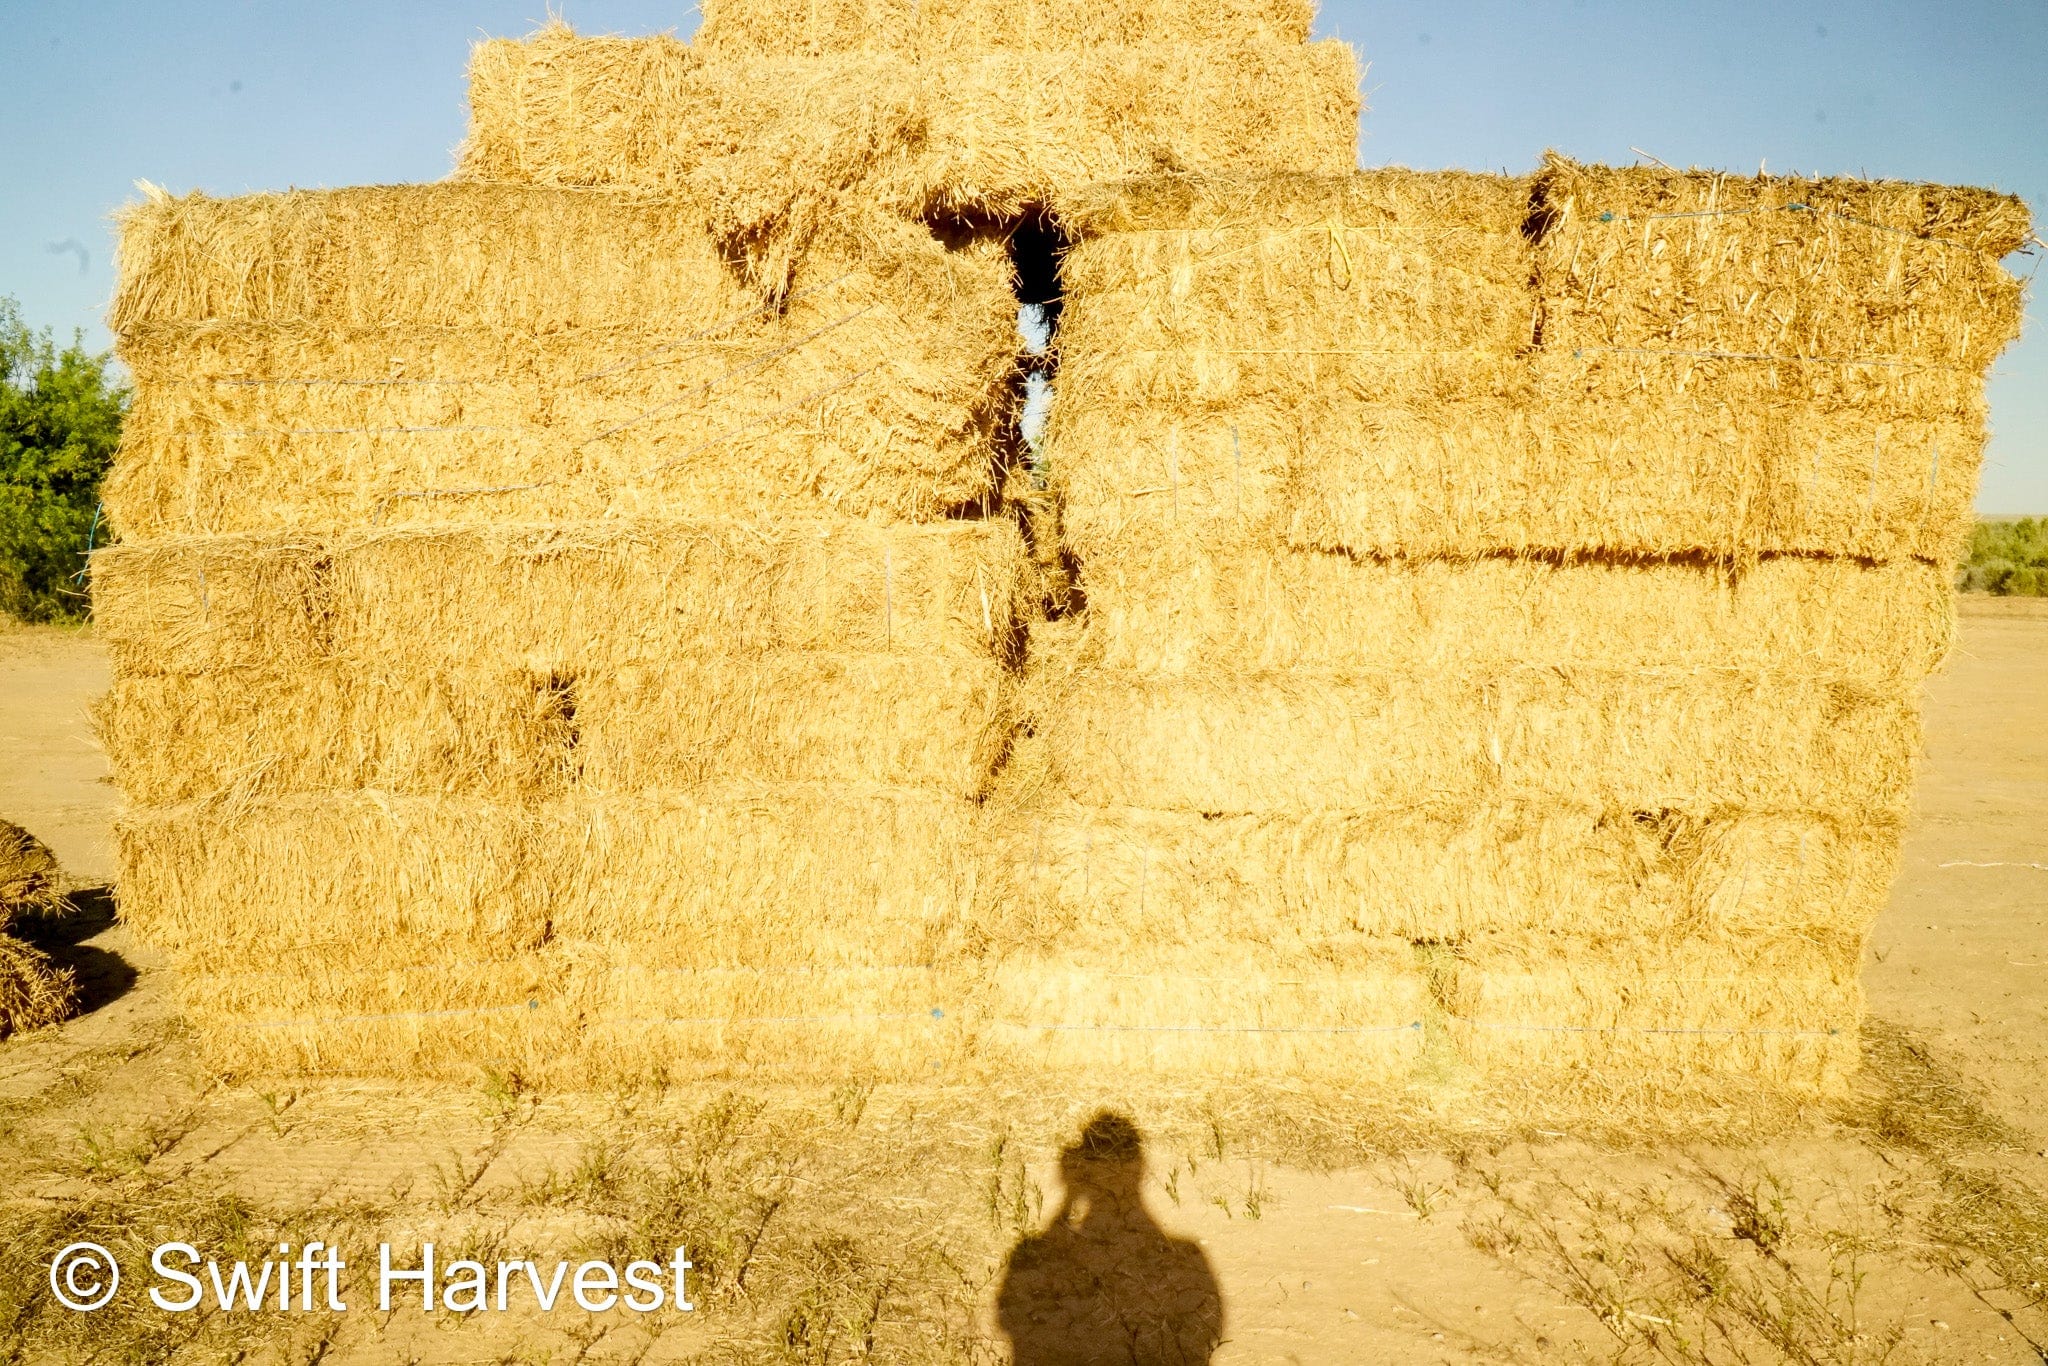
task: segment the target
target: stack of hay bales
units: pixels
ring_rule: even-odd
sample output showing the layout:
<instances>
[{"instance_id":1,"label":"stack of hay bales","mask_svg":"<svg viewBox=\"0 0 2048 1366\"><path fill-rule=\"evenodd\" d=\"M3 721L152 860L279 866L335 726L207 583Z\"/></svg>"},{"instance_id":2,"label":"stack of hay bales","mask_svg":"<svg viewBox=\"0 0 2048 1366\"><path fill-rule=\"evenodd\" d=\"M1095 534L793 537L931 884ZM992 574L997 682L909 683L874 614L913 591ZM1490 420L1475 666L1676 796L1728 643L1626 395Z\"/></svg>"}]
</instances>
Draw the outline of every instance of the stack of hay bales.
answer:
<instances>
[{"instance_id":1,"label":"stack of hay bales","mask_svg":"<svg viewBox=\"0 0 2048 1366\"><path fill-rule=\"evenodd\" d=\"M0 1039L61 1021L71 1013L76 997L75 977L69 970L56 968L43 954L5 933L13 922L24 915L53 913L63 905L58 864L45 846L22 828L0 819Z\"/></svg>"},{"instance_id":2,"label":"stack of hay bales","mask_svg":"<svg viewBox=\"0 0 2048 1366\"><path fill-rule=\"evenodd\" d=\"M1007 262L988 247L949 252L919 227L861 217L803 236L778 281L719 240L717 199L525 185L444 184L211 199L157 197L127 215L113 322L137 400L105 501L122 543L95 558L95 604L117 669L100 728L132 809L120 827L123 914L172 958L196 1030L221 1068L586 1078L927 1059L935 1049L931 977L958 902L972 893L969 827L1009 732L1023 546L1013 523L994 518L993 443L1014 350Z\"/></svg>"},{"instance_id":3,"label":"stack of hay bales","mask_svg":"<svg viewBox=\"0 0 2048 1366\"><path fill-rule=\"evenodd\" d=\"M1009 936L1025 951L1126 971L1135 945L1256 966L1277 947L1366 973L1408 950L1464 1056L1504 1075L1549 1062L1668 1077L1729 1070L1792 1086L1834 1086L1856 1055L1857 954L1892 874L1917 741L1917 685L1948 647L1952 572L1982 450L1982 373L2017 325L2017 291L1998 259L2026 237L2025 211L2005 196L1918 187L1597 170L1554 160L1532 180L1391 170L1340 177L1165 177L1106 187L1069 200L1061 365L1047 456L1088 608L1083 626L1042 661L1008 842ZM1240 1024L1350 1024L1252 992Z\"/></svg>"}]
</instances>

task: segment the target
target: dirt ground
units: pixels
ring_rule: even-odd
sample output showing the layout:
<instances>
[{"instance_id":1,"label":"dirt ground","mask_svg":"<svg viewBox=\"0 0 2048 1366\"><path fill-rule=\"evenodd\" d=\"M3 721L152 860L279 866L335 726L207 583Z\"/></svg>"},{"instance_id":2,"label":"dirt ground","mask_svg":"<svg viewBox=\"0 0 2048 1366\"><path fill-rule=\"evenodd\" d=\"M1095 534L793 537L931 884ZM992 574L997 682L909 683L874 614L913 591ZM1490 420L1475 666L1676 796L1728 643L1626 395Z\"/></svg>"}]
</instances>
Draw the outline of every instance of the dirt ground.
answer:
<instances>
[{"instance_id":1,"label":"dirt ground","mask_svg":"<svg viewBox=\"0 0 2048 1366\"><path fill-rule=\"evenodd\" d=\"M63 1026L0 1043L0 1360L511 1361L1008 1361L1069 1360L1164 1360L1216 1330L1228 1362L2048 1362L2048 604L1969 602L1956 659L1929 689L1927 754L1901 880L1871 942L1866 1075L1853 1101L1764 1121L1737 1108L1683 1125L1635 1128L1578 1110L1539 1123L1396 1099L1223 1095L1176 1103L1143 1093L999 1096L847 1084L830 1093L732 1089L596 1096L533 1095L484 1078L472 1089L333 1082L223 1082L198 1068L156 962L111 915L113 792L84 714L108 667L87 633L0 628L0 813L48 841L81 889L78 912L31 934L81 975L86 1013ZM373 1308L377 1243L414 1265L425 1240L450 1259L657 1256L687 1242L698 1265L692 1313L456 1312ZM348 1251L351 1312L162 1312L143 1299L150 1248L171 1239L252 1261L316 1237ZM129 1274L120 1295L96 1315L67 1311L49 1293L51 1254L81 1239L108 1246ZM1146 1146L1061 1150L1105 1105L1134 1122ZM1081 1286L1097 1317L1062 1308Z\"/></svg>"}]
</instances>

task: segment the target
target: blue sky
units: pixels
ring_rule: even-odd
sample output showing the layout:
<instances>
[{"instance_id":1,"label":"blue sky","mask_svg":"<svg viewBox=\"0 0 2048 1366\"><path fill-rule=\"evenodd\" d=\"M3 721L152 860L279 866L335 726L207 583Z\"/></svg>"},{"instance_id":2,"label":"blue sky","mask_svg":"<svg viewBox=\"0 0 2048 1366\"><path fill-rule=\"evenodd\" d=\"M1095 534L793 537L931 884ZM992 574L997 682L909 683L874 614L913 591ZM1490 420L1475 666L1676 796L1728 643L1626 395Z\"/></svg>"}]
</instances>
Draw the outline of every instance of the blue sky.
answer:
<instances>
[{"instance_id":1,"label":"blue sky","mask_svg":"<svg viewBox=\"0 0 2048 1366\"><path fill-rule=\"evenodd\" d=\"M1318 29L1356 44L1367 64L1364 163L1525 170L1548 145L1588 160L1632 161L1635 146L1671 164L1863 174L1991 185L2019 193L2048 215L2048 2L1946 4L1563 0L1367 4L1328 0ZM224 194L267 188L422 180L445 175L465 124L463 64L476 36L525 33L545 16L545 0L280 0L169 4L154 0L0 0L0 293L18 297L29 320L107 344L100 316L113 285L109 212L132 196L135 179ZM2030 319L2028 334L2004 356L1990 387L1994 438L1979 505L1987 512L2048 512L2048 341ZM583 31L692 31L697 14L681 0L557 0L564 16Z\"/></svg>"}]
</instances>

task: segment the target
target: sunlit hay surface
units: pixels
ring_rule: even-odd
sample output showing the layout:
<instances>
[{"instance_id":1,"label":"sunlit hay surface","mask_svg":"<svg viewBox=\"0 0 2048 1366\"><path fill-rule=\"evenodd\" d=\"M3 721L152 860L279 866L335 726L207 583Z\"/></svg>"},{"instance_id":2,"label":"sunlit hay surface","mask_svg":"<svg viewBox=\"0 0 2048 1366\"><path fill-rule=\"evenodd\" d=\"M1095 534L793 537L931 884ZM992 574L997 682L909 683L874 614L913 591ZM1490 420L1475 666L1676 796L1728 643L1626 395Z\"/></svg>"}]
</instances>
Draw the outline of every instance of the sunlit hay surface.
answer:
<instances>
[{"instance_id":1,"label":"sunlit hay surface","mask_svg":"<svg viewBox=\"0 0 2048 1366\"><path fill-rule=\"evenodd\" d=\"M1952 565L1981 460L1983 371L2016 329L2018 286L1999 262L2029 231L2017 200L1968 189L1605 170L1550 157L1535 178L1385 170L1341 176L1158 175L1082 189L1055 201L1068 234L1057 400L1042 459L1084 615L1034 634L1022 741L996 789L997 863L987 934L1015 958L1082 942L1108 962L1194 924L1221 942L1314 945L1385 933L1410 941L1450 1072L1427 1057L1418 1072L1677 1095L1704 1076L1742 1077L1790 1092L1840 1095L1857 1065L1860 945L1892 877L1919 738L1918 685L1950 648Z\"/></svg>"},{"instance_id":2,"label":"sunlit hay surface","mask_svg":"<svg viewBox=\"0 0 2048 1366\"><path fill-rule=\"evenodd\" d=\"M1449 801L1414 808L1336 808L1223 816L1180 810L1043 801L999 825L987 934L1046 953L1075 942L1091 943L1111 962L1206 924L1219 942L1246 947L1315 944L1357 934L1439 943L1539 924L1560 935L1736 937L1764 932L1862 932L1883 908L1897 866L1897 825L1830 814L1731 812L1705 817L1674 809L1641 810L1528 799L1477 804Z\"/></svg>"},{"instance_id":3,"label":"sunlit hay surface","mask_svg":"<svg viewBox=\"0 0 2048 1366\"><path fill-rule=\"evenodd\" d=\"M777 55L837 52L891 52L935 60L994 49L1046 52L1153 41L1193 43L1251 39L1296 44L1307 41L1315 8L1305 0L1230 0L1212 5L1180 0L1144 0L1140 3L1103 3L1099 0L1026 0L1026 4L992 0L710 0L694 44L722 61L743 55Z\"/></svg>"},{"instance_id":4,"label":"sunlit hay surface","mask_svg":"<svg viewBox=\"0 0 2048 1366\"><path fill-rule=\"evenodd\" d=\"M995 242L949 251L919 227L890 219L820 245L769 299L743 281L682 204L659 195L522 186L446 184L261 195L229 200L163 198L129 209L122 220L122 282L111 319L137 395L105 497L113 526L126 536L605 516L762 516L801 502L808 512L930 522L989 502L996 485L990 435L1003 416L1015 344L1008 262Z\"/></svg>"},{"instance_id":5,"label":"sunlit hay surface","mask_svg":"<svg viewBox=\"0 0 2048 1366\"><path fill-rule=\"evenodd\" d=\"M443 527L353 528L322 537L261 536L166 537L108 547L92 561L96 629L124 676L197 675L270 667L293 672L327 659L380 668L458 668L479 658L509 660L537 672L575 675L655 668L669 659L721 652L739 659L812 652L966 661L1006 660L1018 653L1031 605L1024 588L1024 548L1014 525L1002 519L902 526L786 519L772 523L681 519L615 519L598 522L478 523Z\"/></svg>"},{"instance_id":6,"label":"sunlit hay surface","mask_svg":"<svg viewBox=\"0 0 2048 1366\"><path fill-rule=\"evenodd\" d=\"M673 187L720 206L719 240L742 243L747 260L782 261L791 243L857 198L911 214L1010 217L1102 179L1167 169L1302 168L1334 174L1355 165L1359 70L1353 50L1344 43L1282 40L1211 17L1218 35L1191 41L1128 20L1131 35L1036 50L977 40L946 51L929 63L896 51L794 49L764 56L711 43L700 49L666 38L582 39L557 24L525 40L482 43L472 62L471 131L461 166L465 177L561 184Z\"/></svg>"},{"instance_id":7,"label":"sunlit hay surface","mask_svg":"<svg viewBox=\"0 0 2048 1366\"><path fill-rule=\"evenodd\" d=\"M1536 179L1390 169L1332 178L1162 177L1069 195L1063 220L1081 240L1067 258L1060 383L1047 462L1062 487L1076 547L1098 550L1183 536L1268 538L1345 553L1417 556L1539 551L1750 556L1773 551L1950 560L1967 528L1983 441L1982 372L2016 329L2019 287L1998 259L2026 238L2026 210L2007 195L1885 182L1785 181L1589 168L1552 158Z\"/></svg>"}]
</instances>

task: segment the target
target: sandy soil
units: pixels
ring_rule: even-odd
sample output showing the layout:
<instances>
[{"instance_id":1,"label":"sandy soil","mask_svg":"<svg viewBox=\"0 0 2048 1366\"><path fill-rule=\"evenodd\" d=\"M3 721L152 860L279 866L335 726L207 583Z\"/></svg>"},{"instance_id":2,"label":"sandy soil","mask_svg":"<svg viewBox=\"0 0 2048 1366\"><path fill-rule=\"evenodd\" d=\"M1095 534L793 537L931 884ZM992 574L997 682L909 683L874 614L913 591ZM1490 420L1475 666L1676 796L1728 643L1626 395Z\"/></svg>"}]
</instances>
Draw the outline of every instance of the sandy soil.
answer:
<instances>
[{"instance_id":1,"label":"sandy soil","mask_svg":"<svg viewBox=\"0 0 2048 1366\"><path fill-rule=\"evenodd\" d=\"M561 1097L323 1082L224 1084L195 1067L160 969L95 894L37 941L81 972L88 1011L64 1026L0 1044L0 1248L0 1355L52 1361L184 1349L198 1359L246 1349L257 1360L907 1360L1005 1361L1004 1326L1028 1349L1104 1331L1030 1298L1031 1272L1003 1291L1007 1262L1025 1245L1096 1288L1128 1282L1141 1310L1194 1330L1220 1307L1223 1361L2048 1361L2048 814L2048 611L1972 603L1953 666L1929 688L1928 747L1903 873L1868 962L1873 1080L1856 1104L1738 1144L1723 1129L1632 1144L1537 1127L1375 1143L1370 1133L1305 1148L1240 1124L1154 1132L1143 1166L1059 1159L1088 1098L1038 1098L1065 1130L993 1101L930 1093ZM252 1239L251 1229L333 1240L421 1239L514 1255L688 1237L721 1260L698 1312L626 1324L618 1314L186 1316L173 1322L125 1299L92 1320L52 1306L39 1288L51 1250L72 1237ZM0 812L48 841L83 888L110 878L112 793L85 712L108 675L102 651L80 632L0 630Z\"/></svg>"}]
</instances>

